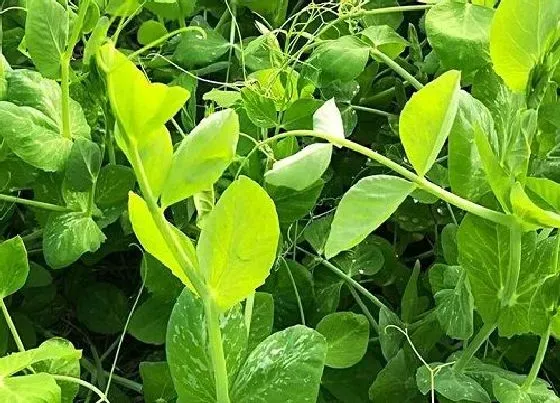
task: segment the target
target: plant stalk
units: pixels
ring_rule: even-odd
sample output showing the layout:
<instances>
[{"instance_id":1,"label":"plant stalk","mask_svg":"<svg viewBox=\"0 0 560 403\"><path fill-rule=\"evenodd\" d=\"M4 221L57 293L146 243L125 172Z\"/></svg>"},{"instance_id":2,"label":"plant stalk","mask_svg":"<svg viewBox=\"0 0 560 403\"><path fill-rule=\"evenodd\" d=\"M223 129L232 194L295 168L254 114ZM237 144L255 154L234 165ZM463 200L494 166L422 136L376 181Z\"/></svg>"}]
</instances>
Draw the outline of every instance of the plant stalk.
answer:
<instances>
[{"instance_id":1,"label":"plant stalk","mask_svg":"<svg viewBox=\"0 0 560 403\"><path fill-rule=\"evenodd\" d=\"M374 48L369 51L376 56L389 66L393 70L398 74L406 81L412 85L418 90L423 89L424 85L418 81L415 77L384 53Z\"/></svg>"},{"instance_id":2,"label":"plant stalk","mask_svg":"<svg viewBox=\"0 0 560 403\"><path fill-rule=\"evenodd\" d=\"M543 362L546 354L551 333L551 326L550 323L546 331L541 337L538 349L536 354L535 359L530 370L530 372L522 386L522 389L525 391L529 390L537 378L539 372Z\"/></svg>"},{"instance_id":3,"label":"plant stalk","mask_svg":"<svg viewBox=\"0 0 560 403\"><path fill-rule=\"evenodd\" d=\"M64 206L58 205L42 202L32 200L24 199L10 195L0 194L0 201L4 201L14 203L25 205L51 211L60 212L70 212L74 210L72 210Z\"/></svg>"},{"instance_id":4,"label":"plant stalk","mask_svg":"<svg viewBox=\"0 0 560 403\"><path fill-rule=\"evenodd\" d=\"M509 263L505 287L501 305L504 306L510 306L515 303L516 294L520 273L521 265L522 233L520 225L515 223L510 226L510 238Z\"/></svg>"},{"instance_id":5,"label":"plant stalk","mask_svg":"<svg viewBox=\"0 0 560 403\"><path fill-rule=\"evenodd\" d=\"M227 369L223 347L220 325L220 314L216 305L211 298L206 298L204 302L205 313L209 340L209 348L212 360L216 385L216 398L217 403L230 403L229 394L229 382Z\"/></svg>"},{"instance_id":6,"label":"plant stalk","mask_svg":"<svg viewBox=\"0 0 560 403\"><path fill-rule=\"evenodd\" d=\"M485 323L464 350L458 361L453 365L453 369L457 371L462 371L474 355L480 348L484 342L488 339L496 327L496 323Z\"/></svg>"},{"instance_id":7,"label":"plant stalk","mask_svg":"<svg viewBox=\"0 0 560 403\"><path fill-rule=\"evenodd\" d=\"M510 227L512 223L512 219L509 215L489 209L485 207L462 198L421 177L388 158L366 147L353 142L347 139L344 139L323 133L318 133L311 130L294 130L269 138L260 144L265 144L272 141L276 141L282 138L293 136L312 137L322 138L335 145L345 147L369 158L385 166L414 183L420 188L437 197L461 209L493 222Z\"/></svg>"},{"instance_id":8,"label":"plant stalk","mask_svg":"<svg viewBox=\"0 0 560 403\"><path fill-rule=\"evenodd\" d=\"M18 333L14 323L8 311L3 299L0 299L0 305L3 315L17 347L19 352L24 352L25 348L21 339Z\"/></svg>"},{"instance_id":9,"label":"plant stalk","mask_svg":"<svg viewBox=\"0 0 560 403\"><path fill-rule=\"evenodd\" d=\"M63 137L70 139L71 137L70 105L70 92L69 88L70 84L70 59L69 52L64 52L61 56L61 104L62 133Z\"/></svg>"}]
</instances>

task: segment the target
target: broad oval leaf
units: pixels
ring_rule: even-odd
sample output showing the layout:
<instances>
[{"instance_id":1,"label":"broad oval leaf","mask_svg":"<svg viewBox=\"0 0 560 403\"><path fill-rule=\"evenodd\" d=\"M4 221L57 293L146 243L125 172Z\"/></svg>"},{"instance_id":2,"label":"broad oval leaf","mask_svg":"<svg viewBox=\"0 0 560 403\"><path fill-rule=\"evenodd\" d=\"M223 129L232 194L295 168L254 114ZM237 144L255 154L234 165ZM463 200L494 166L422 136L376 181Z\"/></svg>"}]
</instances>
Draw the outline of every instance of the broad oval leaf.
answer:
<instances>
[{"instance_id":1,"label":"broad oval leaf","mask_svg":"<svg viewBox=\"0 0 560 403\"><path fill-rule=\"evenodd\" d=\"M240 369L231 390L232 401L252 403L262 402L264 397L267 403L282 403L286 402L315 403L317 399L325 359L328 348L324 337L317 332L304 326L298 325L273 334L258 345L249 355L245 363Z\"/></svg>"},{"instance_id":2,"label":"broad oval leaf","mask_svg":"<svg viewBox=\"0 0 560 403\"><path fill-rule=\"evenodd\" d=\"M374 48L387 55L392 59L394 59L405 50L409 42L395 32L395 30L389 26L385 25L375 25L365 28L360 34L369 41L370 41Z\"/></svg>"},{"instance_id":3,"label":"broad oval leaf","mask_svg":"<svg viewBox=\"0 0 560 403\"><path fill-rule=\"evenodd\" d=\"M43 249L45 260L50 267L54 269L58 269L66 267L78 260L84 253L97 251L106 238L92 218L80 212L72 212L61 214L52 214L49 219L44 229L43 244Z\"/></svg>"},{"instance_id":4,"label":"broad oval leaf","mask_svg":"<svg viewBox=\"0 0 560 403\"><path fill-rule=\"evenodd\" d=\"M61 402L61 390L54 379L53 376L47 373L38 373L22 376L10 377L3 380L2 384L0 384L0 395L3 402L47 403L57 403Z\"/></svg>"},{"instance_id":5,"label":"broad oval leaf","mask_svg":"<svg viewBox=\"0 0 560 403\"><path fill-rule=\"evenodd\" d=\"M400 136L408 158L418 175L423 176L430 170L443 146L451 130L458 109L460 88L460 72L452 70L445 73L414 94L407 103L400 116L399 126Z\"/></svg>"},{"instance_id":6,"label":"broad oval leaf","mask_svg":"<svg viewBox=\"0 0 560 403\"><path fill-rule=\"evenodd\" d=\"M398 207L415 188L414 184L398 177L385 175L378 175L363 178L344 195L337 209L325 247L325 256L329 259L341 252L352 248L366 238L368 234L375 230L393 214Z\"/></svg>"},{"instance_id":7,"label":"broad oval leaf","mask_svg":"<svg viewBox=\"0 0 560 403\"><path fill-rule=\"evenodd\" d=\"M487 391L477 382L463 373L455 370L450 366L446 366L437 371L433 378L433 384L436 391L444 397L452 401L460 401L465 400L471 402L490 403L491 401ZM430 372L426 366L422 366L418 370L416 375L417 385L419 389L423 394L427 394L431 390L432 384L432 377ZM434 363L431 368L435 368Z\"/></svg>"},{"instance_id":8,"label":"broad oval leaf","mask_svg":"<svg viewBox=\"0 0 560 403\"><path fill-rule=\"evenodd\" d=\"M175 304L168 324L166 338L166 353L171 375L180 401L196 403L216 403L216 396L214 374L211 357L209 350L210 346L208 338L203 302L189 290L185 289ZM241 306L237 305L220 319L225 359L230 381L234 379L246 356L247 340L247 331Z\"/></svg>"},{"instance_id":9,"label":"broad oval leaf","mask_svg":"<svg viewBox=\"0 0 560 403\"><path fill-rule=\"evenodd\" d=\"M171 272L187 286L192 288L192 285L185 271L178 262L153 218L145 201L139 196L130 191L128 204L129 212L129 216L132 226L137 237L144 249L171 270ZM191 241L186 235L166 221L166 224L173 230L176 240L182 247L191 264L191 268L196 271L198 266L195 249Z\"/></svg>"},{"instance_id":10,"label":"broad oval leaf","mask_svg":"<svg viewBox=\"0 0 560 403\"><path fill-rule=\"evenodd\" d=\"M236 113L232 110L224 110L215 113L205 119L183 140L175 153L162 195L162 204L166 206L176 203L204 190L212 187L235 157L239 133L239 121Z\"/></svg>"},{"instance_id":11,"label":"broad oval leaf","mask_svg":"<svg viewBox=\"0 0 560 403\"><path fill-rule=\"evenodd\" d=\"M219 308L225 311L244 299L264 282L275 259L279 236L279 225L274 203L259 185L246 177L241 177L224 192L213 211L207 217L197 247L197 251L201 271L206 279L211 295Z\"/></svg>"},{"instance_id":12,"label":"broad oval leaf","mask_svg":"<svg viewBox=\"0 0 560 403\"><path fill-rule=\"evenodd\" d=\"M14 293L25 285L29 270L26 250L22 239L19 236L0 243L0 300Z\"/></svg>"},{"instance_id":13,"label":"broad oval leaf","mask_svg":"<svg viewBox=\"0 0 560 403\"><path fill-rule=\"evenodd\" d=\"M500 2L492 22L490 38L490 53L494 69L513 91L522 92L527 88L531 72L536 65L542 62L545 55L551 45L551 41L557 26L560 13L560 2L547 0L506 0Z\"/></svg>"},{"instance_id":14,"label":"broad oval leaf","mask_svg":"<svg viewBox=\"0 0 560 403\"><path fill-rule=\"evenodd\" d=\"M363 357L367 350L369 342L369 323L366 315L357 314L350 312L337 312L326 316L317 324L316 330L324 336L326 340L328 348L325 365L334 368L348 368L358 363Z\"/></svg>"}]
</instances>

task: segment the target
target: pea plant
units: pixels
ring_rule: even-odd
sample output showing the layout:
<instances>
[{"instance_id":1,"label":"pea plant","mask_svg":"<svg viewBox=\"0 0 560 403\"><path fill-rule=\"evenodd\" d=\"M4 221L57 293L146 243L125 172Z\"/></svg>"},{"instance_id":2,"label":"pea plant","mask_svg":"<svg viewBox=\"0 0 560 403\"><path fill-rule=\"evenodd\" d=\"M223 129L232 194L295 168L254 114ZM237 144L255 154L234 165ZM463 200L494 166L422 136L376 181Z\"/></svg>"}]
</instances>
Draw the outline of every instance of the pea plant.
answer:
<instances>
[{"instance_id":1,"label":"pea plant","mask_svg":"<svg viewBox=\"0 0 560 403\"><path fill-rule=\"evenodd\" d=\"M224 0L7 0L0 4L0 383L0 402L45 403L84 402L302 403L419 402L557 402L560 383L560 118L560 2L549 0L443 0L418 3L393 0Z\"/></svg>"}]
</instances>

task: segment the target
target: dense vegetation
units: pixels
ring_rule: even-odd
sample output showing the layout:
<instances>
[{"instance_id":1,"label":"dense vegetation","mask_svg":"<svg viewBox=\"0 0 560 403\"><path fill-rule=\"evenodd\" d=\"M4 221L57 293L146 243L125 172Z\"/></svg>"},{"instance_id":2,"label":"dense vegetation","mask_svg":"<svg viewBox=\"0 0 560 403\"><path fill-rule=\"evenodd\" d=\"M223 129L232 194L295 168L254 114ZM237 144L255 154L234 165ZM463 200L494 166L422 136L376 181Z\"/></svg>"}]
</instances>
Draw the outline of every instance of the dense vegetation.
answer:
<instances>
[{"instance_id":1,"label":"dense vegetation","mask_svg":"<svg viewBox=\"0 0 560 403\"><path fill-rule=\"evenodd\" d=\"M0 402L45 403L72 402L296 403L311 402L556 402L560 379L560 211L560 0L436 0L423 4L392 0L145 0L4 0L0 5L0 304Z\"/></svg>"}]
</instances>

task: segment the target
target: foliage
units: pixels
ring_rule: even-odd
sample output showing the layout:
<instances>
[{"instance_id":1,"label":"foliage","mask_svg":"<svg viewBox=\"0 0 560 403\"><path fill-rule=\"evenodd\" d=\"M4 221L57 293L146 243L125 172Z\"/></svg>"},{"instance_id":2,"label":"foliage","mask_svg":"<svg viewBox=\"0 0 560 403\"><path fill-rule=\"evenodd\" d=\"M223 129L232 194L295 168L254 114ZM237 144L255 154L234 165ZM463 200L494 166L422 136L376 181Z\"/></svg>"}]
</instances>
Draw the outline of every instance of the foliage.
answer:
<instances>
[{"instance_id":1,"label":"foliage","mask_svg":"<svg viewBox=\"0 0 560 403\"><path fill-rule=\"evenodd\" d=\"M558 341L560 334L560 100L560 2L547 0L443 0L414 3L392 0L295 1L291 0L78 0L6 0L0 10L0 402L60 403L73 402L291 402L356 403L372 401L433 402L555 402L560 384Z\"/></svg>"}]
</instances>

